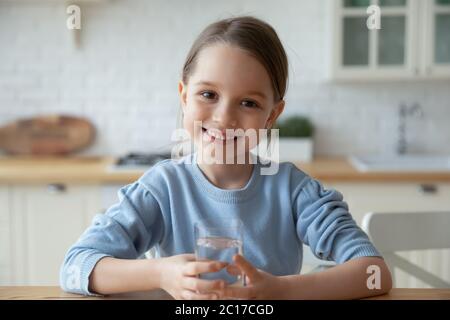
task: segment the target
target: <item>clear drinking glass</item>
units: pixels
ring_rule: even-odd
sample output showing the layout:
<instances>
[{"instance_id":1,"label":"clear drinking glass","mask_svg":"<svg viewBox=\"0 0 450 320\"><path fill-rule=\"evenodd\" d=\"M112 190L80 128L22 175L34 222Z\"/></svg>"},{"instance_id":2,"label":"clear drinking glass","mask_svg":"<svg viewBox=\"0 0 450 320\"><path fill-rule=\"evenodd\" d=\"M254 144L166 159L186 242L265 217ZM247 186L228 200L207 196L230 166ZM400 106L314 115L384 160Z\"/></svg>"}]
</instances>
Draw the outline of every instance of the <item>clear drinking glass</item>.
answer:
<instances>
[{"instance_id":1,"label":"clear drinking glass","mask_svg":"<svg viewBox=\"0 0 450 320\"><path fill-rule=\"evenodd\" d=\"M243 255L243 226L241 220L237 219L230 219L226 221L202 220L194 224L195 243L195 254L197 260L209 260L224 261L233 264L232 258L235 254L239 254ZM228 285L240 285L245 286L245 278L241 275L237 276L230 274L225 268L217 272L204 273L200 275L200 278L212 280L221 279L225 280Z\"/></svg>"}]
</instances>

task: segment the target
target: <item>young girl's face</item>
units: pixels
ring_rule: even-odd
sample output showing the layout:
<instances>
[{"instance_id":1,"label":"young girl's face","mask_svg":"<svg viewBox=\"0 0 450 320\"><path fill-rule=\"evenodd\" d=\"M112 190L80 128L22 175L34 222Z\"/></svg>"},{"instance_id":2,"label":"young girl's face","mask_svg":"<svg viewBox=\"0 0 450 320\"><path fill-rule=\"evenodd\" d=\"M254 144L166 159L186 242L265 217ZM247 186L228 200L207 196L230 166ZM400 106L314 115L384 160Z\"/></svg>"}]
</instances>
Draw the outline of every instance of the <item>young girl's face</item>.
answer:
<instances>
[{"instance_id":1,"label":"young girl's face","mask_svg":"<svg viewBox=\"0 0 450 320\"><path fill-rule=\"evenodd\" d=\"M234 157L241 149L236 146L244 146L244 152L249 152L258 142L246 140L241 136L227 135L226 129L258 130L271 128L273 124L284 108L284 100L275 102L274 94L270 77L263 65L246 51L227 44L217 44L202 49L199 53L195 67L186 85L180 80L179 89L184 116L183 121L183 126L190 134L196 146L205 155L214 155L214 150L221 147L225 154L232 143L234 147ZM194 123L201 121L201 128L194 129Z\"/></svg>"}]
</instances>

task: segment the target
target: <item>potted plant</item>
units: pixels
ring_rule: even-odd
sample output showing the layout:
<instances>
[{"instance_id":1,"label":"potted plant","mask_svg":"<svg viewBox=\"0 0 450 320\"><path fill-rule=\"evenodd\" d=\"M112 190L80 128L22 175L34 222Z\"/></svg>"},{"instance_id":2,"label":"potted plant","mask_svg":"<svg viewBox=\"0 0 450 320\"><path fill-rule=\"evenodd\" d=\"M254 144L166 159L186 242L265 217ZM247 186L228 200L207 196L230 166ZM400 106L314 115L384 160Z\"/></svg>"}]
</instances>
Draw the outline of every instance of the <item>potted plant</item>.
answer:
<instances>
[{"instance_id":1,"label":"potted plant","mask_svg":"<svg viewBox=\"0 0 450 320\"><path fill-rule=\"evenodd\" d=\"M306 117L297 115L286 118L284 120L277 122L274 128L279 130L279 161L288 161L295 162L293 161L309 162L313 159L313 142L314 126L310 120Z\"/></svg>"}]
</instances>

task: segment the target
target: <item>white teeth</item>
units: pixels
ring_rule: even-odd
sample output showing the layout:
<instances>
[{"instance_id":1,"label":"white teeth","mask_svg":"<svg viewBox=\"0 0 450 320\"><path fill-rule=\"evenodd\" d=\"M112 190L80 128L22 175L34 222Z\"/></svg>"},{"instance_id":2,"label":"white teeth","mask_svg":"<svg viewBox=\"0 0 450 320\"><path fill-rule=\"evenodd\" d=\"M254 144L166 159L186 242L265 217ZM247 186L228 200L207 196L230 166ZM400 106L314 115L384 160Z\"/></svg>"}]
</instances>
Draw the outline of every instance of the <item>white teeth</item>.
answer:
<instances>
[{"instance_id":1,"label":"white teeth","mask_svg":"<svg viewBox=\"0 0 450 320\"><path fill-rule=\"evenodd\" d=\"M215 138L223 141L224 140L231 140L235 138L234 134L232 134L228 136L224 137L221 132L219 132L216 130L212 130L208 129L207 132L207 134Z\"/></svg>"}]
</instances>

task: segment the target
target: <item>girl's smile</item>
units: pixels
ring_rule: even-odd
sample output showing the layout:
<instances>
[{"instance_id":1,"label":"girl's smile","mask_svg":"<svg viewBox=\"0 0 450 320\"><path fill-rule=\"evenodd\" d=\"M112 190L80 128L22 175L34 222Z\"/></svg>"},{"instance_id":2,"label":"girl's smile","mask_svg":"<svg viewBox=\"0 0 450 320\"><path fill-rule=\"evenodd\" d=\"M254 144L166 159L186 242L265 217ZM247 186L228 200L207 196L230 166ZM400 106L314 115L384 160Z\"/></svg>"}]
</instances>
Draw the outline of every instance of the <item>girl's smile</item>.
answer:
<instances>
[{"instance_id":1,"label":"girl's smile","mask_svg":"<svg viewBox=\"0 0 450 320\"><path fill-rule=\"evenodd\" d=\"M223 143L221 144L231 143L236 141L238 137L232 129L223 130L214 128L208 128L202 127L203 141L210 142Z\"/></svg>"}]
</instances>

